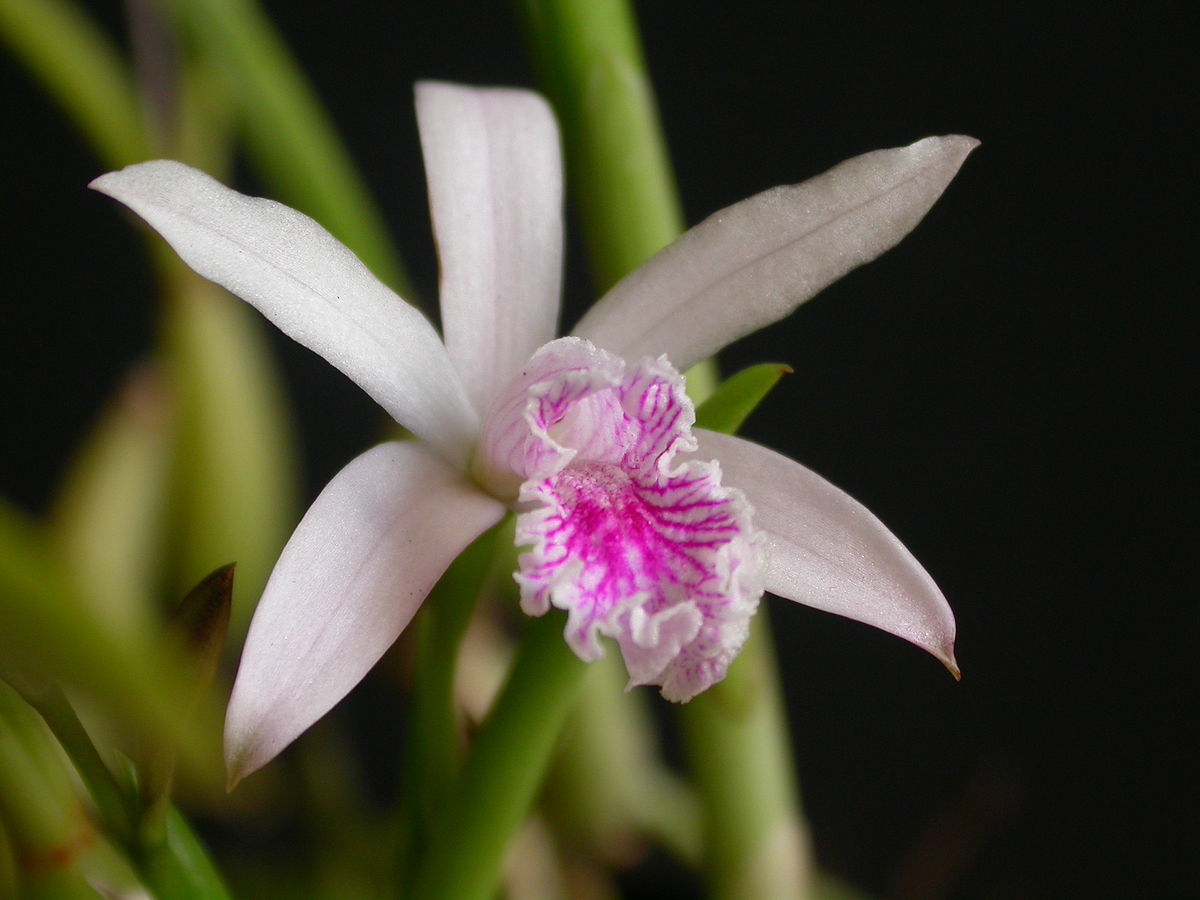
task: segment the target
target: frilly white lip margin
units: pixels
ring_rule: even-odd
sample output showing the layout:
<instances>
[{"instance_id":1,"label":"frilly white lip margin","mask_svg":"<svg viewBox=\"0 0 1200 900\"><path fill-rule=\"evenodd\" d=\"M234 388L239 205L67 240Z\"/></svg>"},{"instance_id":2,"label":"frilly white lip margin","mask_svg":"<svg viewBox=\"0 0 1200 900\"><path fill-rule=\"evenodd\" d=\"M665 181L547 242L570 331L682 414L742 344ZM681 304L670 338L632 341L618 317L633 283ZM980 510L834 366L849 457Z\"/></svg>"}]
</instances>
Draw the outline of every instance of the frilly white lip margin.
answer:
<instances>
[{"instance_id":1,"label":"frilly white lip margin","mask_svg":"<svg viewBox=\"0 0 1200 900\"><path fill-rule=\"evenodd\" d=\"M958 135L863 154L797 186L779 187L733 205L699 224L620 282L588 311L573 334L590 342L582 356L602 369L621 363L623 374L597 382L589 372L561 373L550 384L584 386L565 418L544 423L545 437L558 445L520 443L522 421L513 417L514 387L541 347L546 354L582 344L553 343L562 269L562 178L555 121L547 103L533 92L424 82L415 91L429 193L442 271L441 302L445 344L424 316L380 283L349 250L308 217L270 200L243 196L172 160L141 163L97 178L91 185L139 213L200 274L238 294L294 339L340 368L420 440L380 445L352 460L310 507L278 561L251 623L226 720L226 758L231 782L270 760L358 683L419 609L424 597L458 553L520 497L533 506L522 510L522 537L531 544L520 574L525 608L536 614L548 604L569 606L567 639L581 656L595 656L595 634L614 635L635 683L655 683L676 700L719 678L740 642L763 585L769 592L874 625L927 649L954 671L954 617L932 578L866 508L797 463L747 441L700 430L681 429L659 456L660 467L626 453L655 437L655 418L614 406L625 378L659 384L651 394L679 410L692 409L674 386L679 371L786 314L850 270L894 246L930 209L978 141ZM686 562L679 548L704 529L722 533L723 545ZM585 541L578 517L592 514L611 542L602 552ZM675 461L698 444L698 459Z\"/></svg>"}]
</instances>

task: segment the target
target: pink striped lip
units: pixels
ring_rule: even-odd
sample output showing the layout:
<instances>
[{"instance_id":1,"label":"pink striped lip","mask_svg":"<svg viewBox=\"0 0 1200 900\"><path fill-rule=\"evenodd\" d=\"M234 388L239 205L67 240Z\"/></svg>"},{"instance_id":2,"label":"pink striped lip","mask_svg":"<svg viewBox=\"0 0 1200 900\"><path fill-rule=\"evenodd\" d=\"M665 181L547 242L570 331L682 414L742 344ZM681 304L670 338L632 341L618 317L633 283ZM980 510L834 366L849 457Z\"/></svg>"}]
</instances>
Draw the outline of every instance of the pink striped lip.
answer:
<instances>
[{"instance_id":1,"label":"pink striped lip","mask_svg":"<svg viewBox=\"0 0 1200 900\"><path fill-rule=\"evenodd\" d=\"M723 486L717 462L675 458L697 449L690 430L696 416L681 376L664 357L630 364L575 337L545 344L497 401L484 425L479 472L491 485L520 483L517 541L531 548L520 557L522 608L531 615L543 615L551 605L568 610L566 641L583 660L601 656L600 635L617 640L633 685L660 684L665 698L684 702L722 678L746 638L749 620L762 593L760 541L751 524L751 508L739 490Z\"/></svg>"}]
</instances>

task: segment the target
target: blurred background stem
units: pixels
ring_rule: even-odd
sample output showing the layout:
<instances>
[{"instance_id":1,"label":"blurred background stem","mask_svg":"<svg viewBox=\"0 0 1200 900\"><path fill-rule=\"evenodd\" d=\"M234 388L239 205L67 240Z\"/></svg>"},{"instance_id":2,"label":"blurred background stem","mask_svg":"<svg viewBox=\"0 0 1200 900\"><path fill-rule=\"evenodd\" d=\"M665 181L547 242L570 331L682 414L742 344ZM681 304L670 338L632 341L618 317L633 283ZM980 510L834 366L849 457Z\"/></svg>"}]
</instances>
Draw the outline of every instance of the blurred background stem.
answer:
<instances>
[{"instance_id":1,"label":"blurred background stem","mask_svg":"<svg viewBox=\"0 0 1200 900\"><path fill-rule=\"evenodd\" d=\"M762 604L752 621L750 637L724 679L679 709L689 767L699 789L705 820L705 872L712 900L739 900L750 897L796 900L810 895L811 855L806 825L795 804L797 793L785 716L776 673L767 609Z\"/></svg>"},{"instance_id":2,"label":"blurred background stem","mask_svg":"<svg viewBox=\"0 0 1200 900\"><path fill-rule=\"evenodd\" d=\"M0 0L0 35L82 132L104 165L117 168L148 158L151 150L131 74L112 42L80 7L65 0Z\"/></svg>"}]
</instances>

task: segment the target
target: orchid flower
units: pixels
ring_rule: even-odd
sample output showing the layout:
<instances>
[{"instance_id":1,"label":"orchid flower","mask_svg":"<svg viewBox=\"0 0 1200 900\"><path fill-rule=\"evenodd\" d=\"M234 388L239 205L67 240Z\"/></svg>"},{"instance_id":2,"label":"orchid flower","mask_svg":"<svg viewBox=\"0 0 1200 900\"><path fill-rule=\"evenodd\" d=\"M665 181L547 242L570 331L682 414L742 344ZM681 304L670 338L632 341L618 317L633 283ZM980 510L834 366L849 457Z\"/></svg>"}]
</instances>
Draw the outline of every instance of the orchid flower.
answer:
<instances>
[{"instance_id":1,"label":"orchid flower","mask_svg":"<svg viewBox=\"0 0 1200 900\"><path fill-rule=\"evenodd\" d=\"M567 610L566 641L584 661L602 655L601 636L616 640L633 684L659 685L665 698L684 702L720 679L743 643L762 590L882 628L924 648L953 670L954 617L935 583L896 538L864 507L800 464L746 440L697 429L680 372L745 334L780 319L834 280L896 244L930 209L977 141L956 135L854 157L806 183L769 190L709 217L612 288L566 337L555 340L562 253L562 175L556 122L545 101L525 90L420 83L415 92L439 260L444 343L424 316L378 281L347 248L305 215L269 200L246 197L175 161L150 161L99 177L91 186L126 204L158 231L193 269L250 302L292 338L320 354L355 381L418 440L385 442L352 460L318 496L284 549L252 619L227 715L225 754L234 781L265 764L351 690L402 632L449 563L474 539L515 509L522 609L536 616L555 606Z\"/></svg>"}]
</instances>

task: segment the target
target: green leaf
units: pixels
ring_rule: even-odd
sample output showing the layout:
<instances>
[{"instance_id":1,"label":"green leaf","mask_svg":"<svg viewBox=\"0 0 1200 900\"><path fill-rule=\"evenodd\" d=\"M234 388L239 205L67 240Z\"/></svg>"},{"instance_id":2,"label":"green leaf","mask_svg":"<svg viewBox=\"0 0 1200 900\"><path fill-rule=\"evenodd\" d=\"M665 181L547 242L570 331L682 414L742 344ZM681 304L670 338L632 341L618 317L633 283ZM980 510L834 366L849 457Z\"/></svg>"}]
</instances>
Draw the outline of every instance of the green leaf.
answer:
<instances>
[{"instance_id":1,"label":"green leaf","mask_svg":"<svg viewBox=\"0 0 1200 900\"><path fill-rule=\"evenodd\" d=\"M209 574L186 595L168 622L168 639L175 643L192 696L181 697L181 707L190 713L213 680L225 641L231 611L234 564L227 564ZM168 823L165 819L177 748L166 744L148 745L139 769L142 801L142 840L153 847L165 840Z\"/></svg>"},{"instance_id":2,"label":"green leaf","mask_svg":"<svg viewBox=\"0 0 1200 900\"><path fill-rule=\"evenodd\" d=\"M183 816L172 806L166 810L166 842L159 847L150 849L139 867L139 872L158 900L230 900L230 895L207 852Z\"/></svg>"},{"instance_id":3,"label":"green leaf","mask_svg":"<svg viewBox=\"0 0 1200 900\"><path fill-rule=\"evenodd\" d=\"M777 363L765 363L748 367L722 382L713 394L697 408L695 425L709 430L733 435L784 375L794 372L789 365Z\"/></svg>"},{"instance_id":4,"label":"green leaf","mask_svg":"<svg viewBox=\"0 0 1200 900\"><path fill-rule=\"evenodd\" d=\"M238 585L234 595L232 631L243 633L258 597L295 521L297 470L294 434L282 388L275 370L262 326L250 308L173 261L164 264L169 273L164 343L177 404L177 450L173 477L176 583L180 591L188 589L205 574L235 558L238 563Z\"/></svg>"},{"instance_id":5,"label":"green leaf","mask_svg":"<svg viewBox=\"0 0 1200 900\"><path fill-rule=\"evenodd\" d=\"M92 798L101 826L116 843L124 847L131 847L136 839L137 803L131 792L121 787L104 761L64 693L56 684L40 684L13 673L6 673L5 678L30 706L37 711L67 754Z\"/></svg>"},{"instance_id":6,"label":"green leaf","mask_svg":"<svg viewBox=\"0 0 1200 900\"><path fill-rule=\"evenodd\" d=\"M38 900L71 900L96 896L83 877L102 847L97 849L93 831L83 815L69 780L43 724L35 713L6 685L0 682L0 818L9 834L21 873L21 897Z\"/></svg>"},{"instance_id":7,"label":"green leaf","mask_svg":"<svg viewBox=\"0 0 1200 900\"><path fill-rule=\"evenodd\" d=\"M156 641L127 632L118 633L96 614L93 606L82 601L75 586L65 576L40 529L10 505L0 502L0 656L6 667L43 683L61 681L85 691L110 717L144 735L181 745L184 759L198 772L215 770L217 722L212 710L206 707L186 714L178 706L185 682L179 666Z\"/></svg>"},{"instance_id":8,"label":"green leaf","mask_svg":"<svg viewBox=\"0 0 1200 900\"><path fill-rule=\"evenodd\" d=\"M73 460L58 492L48 531L80 595L117 633L133 632L145 637L156 618L155 597L161 576L163 531L170 450L170 403L160 371L151 365L140 365L131 372Z\"/></svg>"}]
</instances>

